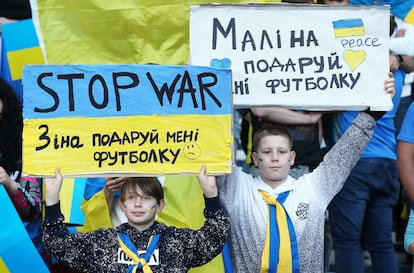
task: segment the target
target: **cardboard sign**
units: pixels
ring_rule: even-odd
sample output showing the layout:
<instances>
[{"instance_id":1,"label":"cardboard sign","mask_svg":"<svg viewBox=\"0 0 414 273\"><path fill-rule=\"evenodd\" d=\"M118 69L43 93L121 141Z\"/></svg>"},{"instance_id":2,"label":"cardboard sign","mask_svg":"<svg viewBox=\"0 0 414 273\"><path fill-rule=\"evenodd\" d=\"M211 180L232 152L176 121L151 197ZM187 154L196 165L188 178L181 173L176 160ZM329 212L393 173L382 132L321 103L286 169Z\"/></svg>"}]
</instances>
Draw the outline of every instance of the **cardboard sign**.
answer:
<instances>
[{"instance_id":1,"label":"cardboard sign","mask_svg":"<svg viewBox=\"0 0 414 273\"><path fill-rule=\"evenodd\" d=\"M208 173L227 173L231 171L232 157L232 113L231 74L229 70L190 66L128 65L86 65L46 66L26 66L23 73L24 99L24 116L23 173L35 176L54 175L55 168L60 167L64 176L85 176L90 177L111 174L136 175L150 175L192 173L198 174L202 164L207 164Z\"/></svg>"},{"instance_id":2,"label":"cardboard sign","mask_svg":"<svg viewBox=\"0 0 414 273\"><path fill-rule=\"evenodd\" d=\"M361 110L369 106L376 110L389 110L393 107L389 95L385 94L383 85L389 70L389 7L381 6L347 7L332 7L320 5L255 5L214 5L192 6L190 17L190 50L192 64L230 68L233 73L232 87L235 107L242 108L253 106L279 106L295 109L323 109L346 110L350 109Z\"/></svg>"}]
</instances>

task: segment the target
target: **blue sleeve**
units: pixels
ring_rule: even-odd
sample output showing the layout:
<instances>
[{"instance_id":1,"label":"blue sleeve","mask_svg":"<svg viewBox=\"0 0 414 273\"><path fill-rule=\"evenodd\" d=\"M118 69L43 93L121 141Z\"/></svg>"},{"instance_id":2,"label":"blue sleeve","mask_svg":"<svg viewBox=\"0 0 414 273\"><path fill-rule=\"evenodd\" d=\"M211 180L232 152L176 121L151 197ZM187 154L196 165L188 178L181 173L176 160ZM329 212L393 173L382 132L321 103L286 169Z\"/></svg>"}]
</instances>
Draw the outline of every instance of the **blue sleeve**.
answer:
<instances>
[{"instance_id":1,"label":"blue sleeve","mask_svg":"<svg viewBox=\"0 0 414 273\"><path fill-rule=\"evenodd\" d=\"M414 134L412 133L414 129L414 102L411 102L411 103L406 113L402 123L400 132L397 138L400 141L404 141L410 143L414 143Z\"/></svg>"}]
</instances>

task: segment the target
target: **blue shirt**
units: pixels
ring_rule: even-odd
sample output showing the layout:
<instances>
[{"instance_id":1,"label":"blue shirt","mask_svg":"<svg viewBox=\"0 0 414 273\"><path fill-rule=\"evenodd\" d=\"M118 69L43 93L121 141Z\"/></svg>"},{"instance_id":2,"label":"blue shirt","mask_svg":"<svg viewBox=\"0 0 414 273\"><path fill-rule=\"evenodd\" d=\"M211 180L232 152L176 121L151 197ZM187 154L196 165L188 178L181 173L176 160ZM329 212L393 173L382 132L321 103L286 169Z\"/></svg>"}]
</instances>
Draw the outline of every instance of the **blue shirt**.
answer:
<instances>
[{"instance_id":1,"label":"blue shirt","mask_svg":"<svg viewBox=\"0 0 414 273\"><path fill-rule=\"evenodd\" d=\"M381 119L377 121L373 136L367 147L361 157L362 158L386 158L396 160L397 158L396 130L394 124L394 118L401 98L402 88L404 83L405 73L403 70L399 69L394 74L396 94L392 100L394 105L392 110L388 111ZM339 115L338 120L338 131L336 134L336 140L338 136L342 136L347 129L358 114L358 111L349 111Z\"/></svg>"}]
</instances>

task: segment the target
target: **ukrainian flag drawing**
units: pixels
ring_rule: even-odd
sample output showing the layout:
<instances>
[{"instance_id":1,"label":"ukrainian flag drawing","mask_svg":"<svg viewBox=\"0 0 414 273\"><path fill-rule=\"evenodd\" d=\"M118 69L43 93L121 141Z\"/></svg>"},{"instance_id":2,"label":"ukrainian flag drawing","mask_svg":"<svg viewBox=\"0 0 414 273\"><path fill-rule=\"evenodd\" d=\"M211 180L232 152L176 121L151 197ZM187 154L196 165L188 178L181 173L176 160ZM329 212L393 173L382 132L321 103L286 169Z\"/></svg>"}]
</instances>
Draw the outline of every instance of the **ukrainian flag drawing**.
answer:
<instances>
[{"instance_id":1,"label":"ukrainian flag drawing","mask_svg":"<svg viewBox=\"0 0 414 273\"><path fill-rule=\"evenodd\" d=\"M336 38L352 36L361 36L365 35L365 30L362 19L345 19L343 20L339 20L332 22L333 26L335 35Z\"/></svg>"},{"instance_id":2,"label":"ukrainian flag drawing","mask_svg":"<svg viewBox=\"0 0 414 273\"><path fill-rule=\"evenodd\" d=\"M12 80L20 80L22 77L23 66L29 64L43 64L45 63L42 51L41 50L32 19L28 19L3 25L2 28L5 47L9 64L9 67Z\"/></svg>"}]
</instances>

